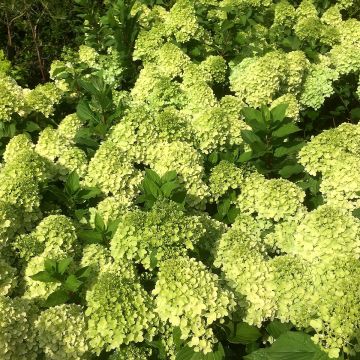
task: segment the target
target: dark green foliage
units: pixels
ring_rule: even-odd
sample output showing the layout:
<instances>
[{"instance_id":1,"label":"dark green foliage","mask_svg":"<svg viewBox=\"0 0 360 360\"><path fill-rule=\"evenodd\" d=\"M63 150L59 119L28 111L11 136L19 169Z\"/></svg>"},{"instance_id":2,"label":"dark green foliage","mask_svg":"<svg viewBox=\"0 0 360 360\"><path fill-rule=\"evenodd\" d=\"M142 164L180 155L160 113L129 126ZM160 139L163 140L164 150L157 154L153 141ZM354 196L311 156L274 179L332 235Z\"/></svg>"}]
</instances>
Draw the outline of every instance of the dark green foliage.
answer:
<instances>
[{"instance_id":1,"label":"dark green foliage","mask_svg":"<svg viewBox=\"0 0 360 360\"><path fill-rule=\"evenodd\" d=\"M59 261L48 259L44 260L44 270L39 272L31 277L33 280L43 282L57 283L61 284L60 287L48 296L44 304L45 307L50 307L70 302L78 303L80 300L77 295L82 289L84 282L90 275L90 267L85 267L74 270L72 266L73 258L66 258Z\"/></svg>"},{"instance_id":2,"label":"dark green foliage","mask_svg":"<svg viewBox=\"0 0 360 360\"><path fill-rule=\"evenodd\" d=\"M303 167L297 163L296 156L301 147L305 144L301 137L295 135L302 130L290 119L286 118L285 113L287 108L287 104L281 104L270 110L265 105L259 110L250 108L246 108L242 111L246 122L253 130L242 130L242 136L245 142L250 146L251 150L240 155L237 160L240 162L248 162L254 165L260 173L262 173L268 177L278 177L289 178L303 171Z\"/></svg>"},{"instance_id":3,"label":"dark green foliage","mask_svg":"<svg viewBox=\"0 0 360 360\"><path fill-rule=\"evenodd\" d=\"M145 177L141 185L141 195L137 198L136 203L143 205L144 209L148 210L152 208L152 207L157 200L165 198L176 202L180 204L185 205L185 201L186 191L180 182L176 171L170 171L166 173L161 177L154 171L150 169L145 169Z\"/></svg>"},{"instance_id":4,"label":"dark green foliage","mask_svg":"<svg viewBox=\"0 0 360 360\"><path fill-rule=\"evenodd\" d=\"M102 193L97 187L87 187L81 186L78 174L74 171L68 175L64 183L60 181L49 183L44 190L44 197L47 203L53 202L58 204L67 215L79 220L85 215L87 214L87 210L89 206L98 200Z\"/></svg>"}]
</instances>

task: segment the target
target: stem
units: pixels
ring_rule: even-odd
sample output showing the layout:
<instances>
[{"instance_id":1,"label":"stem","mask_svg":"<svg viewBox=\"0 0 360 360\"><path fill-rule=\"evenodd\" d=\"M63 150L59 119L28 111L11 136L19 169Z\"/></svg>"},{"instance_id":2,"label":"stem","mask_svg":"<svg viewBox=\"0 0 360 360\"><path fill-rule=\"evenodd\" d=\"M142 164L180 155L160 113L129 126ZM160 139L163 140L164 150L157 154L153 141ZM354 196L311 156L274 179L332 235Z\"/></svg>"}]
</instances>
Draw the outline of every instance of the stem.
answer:
<instances>
[{"instance_id":1,"label":"stem","mask_svg":"<svg viewBox=\"0 0 360 360\"><path fill-rule=\"evenodd\" d=\"M33 40L36 50L38 61L38 63L42 78L42 82L45 82L46 80L46 76L43 61L41 54L40 47L38 41L37 32L37 25L34 26L31 21L32 20L29 20L30 28L31 26Z\"/></svg>"}]
</instances>

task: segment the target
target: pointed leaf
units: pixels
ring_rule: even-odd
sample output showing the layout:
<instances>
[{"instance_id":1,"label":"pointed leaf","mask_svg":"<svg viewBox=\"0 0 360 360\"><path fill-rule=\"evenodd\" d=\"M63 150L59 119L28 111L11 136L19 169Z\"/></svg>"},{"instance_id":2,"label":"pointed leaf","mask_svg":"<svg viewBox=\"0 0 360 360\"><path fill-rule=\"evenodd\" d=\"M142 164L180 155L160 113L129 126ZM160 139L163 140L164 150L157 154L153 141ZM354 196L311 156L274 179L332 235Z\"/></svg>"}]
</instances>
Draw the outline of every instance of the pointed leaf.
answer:
<instances>
[{"instance_id":1,"label":"pointed leaf","mask_svg":"<svg viewBox=\"0 0 360 360\"><path fill-rule=\"evenodd\" d=\"M177 179L177 175L176 171L172 170L174 171L169 171L164 174L161 178L161 183L164 183L171 182Z\"/></svg>"},{"instance_id":2,"label":"pointed leaf","mask_svg":"<svg viewBox=\"0 0 360 360\"><path fill-rule=\"evenodd\" d=\"M57 266L57 262L54 260L46 258L44 261L44 267L46 271L50 274L56 272Z\"/></svg>"},{"instance_id":3,"label":"pointed leaf","mask_svg":"<svg viewBox=\"0 0 360 360\"><path fill-rule=\"evenodd\" d=\"M161 179L159 175L154 171L150 169L145 169L145 171L146 177L150 178L155 184L160 185L161 183Z\"/></svg>"},{"instance_id":4,"label":"pointed leaf","mask_svg":"<svg viewBox=\"0 0 360 360\"><path fill-rule=\"evenodd\" d=\"M271 111L271 116L274 122L280 122L285 118L286 112L288 108L288 104L287 103L283 103L274 107Z\"/></svg>"},{"instance_id":5,"label":"pointed leaf","mask_svg":"<svg viewBox=\"0 0 360 360\"><path fill-rule=\"evenodd\" d=\"M102 234L96 231L92 230L80 230L79 232L78 230L78 235L79 239L89 244L96 243L102 243L103 241L103 239Z\"/></svg>"},{"instance_id":6,"label":"pointed leaf","mask_svg":"<svg viewBox=\"0 0 360 360\"><path fill-rule=\"evenodd\" d=\"M78 280L78 278L74 275L73 274L68 276L64 284L65 289L70 291L72 292L76 292L82 284L82 281Z\"/></svg>"},{"instance_id":7,"label":"pointed leaf","mask_svg":"<svg viewBox=\"0 0 360 360\"><path fill-rule=\"evenodd\" d=\"M171 181L173 182L168 182L164 184L161 186L161 190L165 197L170 197L171 194L174 190L179 188L180 186L181 185L177 182Z\"/></svg>"},{"instance_id":8,"label":"pointed leaf","mask_svg":"<svg viewBox=\"0 0 360 360\"><path fill-rule=\"evenodd\" d=\"M299 164L294 164L296 165L288 165L283 167L279 172L279 173L282 177L286 179L292 176L293 175L298 174L304 171L304 167L303 166Z\"/></svg>"},{"instance_id":9,"label":"pointed leaf","mask_svg":"<svg viewBox=\"0 0 360 360\"><path fill-rule=\"evenodd\" d=\"M77 108L77 115L81 120L86 121L92 121L96 123L99 121L96 115L90 108L89 104L84 100L81 100L78 105Z\"/></svg>"},{"instance_id":10,"label":"pointed leaf","mask_svg":"<svg viewBox=\"0 0 360 360\"><path fill-rule=\"evenodd\" d=\"M46 271L41 271L29 277L32 279L36 281L45 282L57 282L57 280L50 274Z\"/></svg>"},{"instance_id":11,"label":"pointed leaf","mask_svg":"<svg viewBox=\"0 0 360 360\"><path fill-rule=\"evenodd\" d=\"M279 320L276 319L266 326L266 330L272 337L276 339L282 334L290 330L293 326L292 324L288 323L283 323Z\"/></svg>"},{"instance_id":12,"label":"pointed leaf","mask_svg":"<svg viewBox=\"0 0 360 360\"><path fill-rule=\"evenodd\" d=\"M58 264L57 269L58 267L58 271L62 276L68 268L71 263L73 262L73 258L71 257L64 259L58 262Z\"/></svg>"},{"instance_id":13,"label":"pointed leaf","mask_svg":"<svg viewBox=\"0 0 360 360\"><path fill-rule=\"evenodd\" d=\"M327 354L321 350L319 346L312 341L310 335L300 332L285 332L268 348L258 350L244 357L244 359L249 360L319 360L328 360L329 358Z\"/></svg>"},{"instance_id":14,"label":"pointed leaf","mask_svg":"<svg viewBox=\"0 0 360 360\"><path fill-rule=\"evenodd\" d=\"M49 295L45 302L45 306L50 307L63 304L67 302L69 299L70 298L68 294L65 290L59 289L61 290L58 290Z\"/></svg>"},{"instance_id":15,"label":"pointed leaf","mask_svg":"<svg viewBox=\"0 0 360 360\"><path fill-rule=\"evenodd\" d=\"M65 187L67 191L69 194L73 194L80 189L80 180L78 175L75 170L68 175L68 176L66 180Z\"/></svg>"},{"instance_id":16,"label":"pointed leaf","mask_svg":"<svg viewBox=\"0 0 360 360\"><path fill-rule=\"evenodd\" d=\"M95 227L97 231L101 233L105 231L106 230L106 226L102 217L100 214L101 213L96 212L95 217Z\"/></svg>"},{"instance_id":17,"label":"pointed leaf","mask_svg":"<svg viewBox=\"0 0 360 360\"><path fill-rule=\"evenodd\" d=\"M227 326L230 331L230 333L227 339L230 343L241 344L245 345L254 342L259 338L261 337L261 334L258 328L255 326L250 325L244 322L240 322L235 324L231 322Z\"/></svg>"},{"instance_id":18,"label":"pointed leaf","mask_svg":"<svg viewBox=\"0 0 360 360\"><path fill-rule=\"evenodd\" d=\"M282 126L276 130L272 132L272 136L275 137L282 138L286 137L291 134L301 131L301 130L298 126L293 123L289 123Z\"/></svg>"}]
</instances>

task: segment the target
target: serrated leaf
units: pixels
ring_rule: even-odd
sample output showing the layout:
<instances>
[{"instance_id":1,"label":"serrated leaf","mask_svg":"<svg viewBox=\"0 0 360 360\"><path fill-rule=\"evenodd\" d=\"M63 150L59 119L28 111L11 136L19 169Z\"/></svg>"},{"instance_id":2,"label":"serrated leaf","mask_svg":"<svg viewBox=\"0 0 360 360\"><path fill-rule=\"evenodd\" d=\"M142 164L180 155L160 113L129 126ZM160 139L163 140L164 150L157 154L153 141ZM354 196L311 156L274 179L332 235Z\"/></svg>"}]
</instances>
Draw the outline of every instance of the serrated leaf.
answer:
<instances>
[{"instance_id":1,"label":"serrated leaf","mask_svg":"<svg viewBox=\"0 0 360 360\"><path fill-rule=\"evenodd\" d=\"M268 348L258 350L244 357L245 360L316 360L328 360L329 358L327 354L320 349L311 339L310 335L300 332L289 332L284 333Z\"/></svg>"},{"instance_id":2,"label":"serrated leaf","mask_svg":"<svg viewBox=\"0 0 360 360\"><path fill-rule=\"evenodd\" d=\"M274 137L283 138L288 136L294 133L301 131L301 129L296 125L292 123L288 123L280 127L276 130L272 132L272 136Z\"/></svg>"},{"instance_id":3,"label":"serrated leaf","mask_svg":"<svg viewBox=\"0 0 360 360\"><path fill-rule=\"evenodd\" d=\"M293 326L292 324L288 323L283 323L279 320L276 319L266 326L266 330L270 336L271 334L271 336L276 339L281 335L284 333L289 331Z\"/></svg>"},{"instance_id":4,"label":"serrated leaf","mask_svg":"<svg viewBox=\"0 0 360 360\"><path fill-rule=\"evenodd\" d=\"M41 130L40 126L36 123L32 121L28 121L26 122L26 126L25 130L28 132L32 132L39 131Z\"/></svg>"},{"instance_id":5,"label":"serrated leaf","mask_svg":"<svg viewBox=\"0 0 360 360\"><path fill-rule=\"evenodd\" d=\"M50 307L63 304L67 302L69 299L70 298L68 294L65 290L59 289L61 290L58 290L49 295L45 302L45 306Z\"/></svg>"},{"instance_id":6,"label":"serrated leaf","mask_svg":"<svg viewBox=\"0 0 360 360\"><path fill-rule=\"evenodd\" d=\"M36 281L45 282L57 282L57 279L52 276L51 274L46 271L41 271L29 277L32 279Z\"/></svg>"},{"instance_id":7,"label":"serrated leaf","mask_svg":"<svg viewBox=\"0 0 360 360\"><path fill-rule=\"evenodd\" d=\"M58 262L57 267L58 272L62 275L63 275L68 268L71 263L73 262L73 258L71 257L64 259Z\"/></svg>"},{"instance_id":8,"label":"serrated leaf","mask_svg":"<svg viewBox=\"0 0 360 360\"><path fill-rule=\"evenodd\" d=\"M288 109L288 105L287 103L283 103L274 107L271 111L271 116L273 120L273 121L278 122L282 121L285 117L286 111Z\"/></svg>"},{"instance_id":9,"label":"serrated leaf","mask_svg":"<svg viewBox=\"0 0 360 360\"><path fill-rule=\"evenodd\" d=\"M208 160L212 165L213 163L213 165L217 163L219 159L219 154L218 152L214 152L212 153L208 156Z\"/></svg>"}]
</instances>

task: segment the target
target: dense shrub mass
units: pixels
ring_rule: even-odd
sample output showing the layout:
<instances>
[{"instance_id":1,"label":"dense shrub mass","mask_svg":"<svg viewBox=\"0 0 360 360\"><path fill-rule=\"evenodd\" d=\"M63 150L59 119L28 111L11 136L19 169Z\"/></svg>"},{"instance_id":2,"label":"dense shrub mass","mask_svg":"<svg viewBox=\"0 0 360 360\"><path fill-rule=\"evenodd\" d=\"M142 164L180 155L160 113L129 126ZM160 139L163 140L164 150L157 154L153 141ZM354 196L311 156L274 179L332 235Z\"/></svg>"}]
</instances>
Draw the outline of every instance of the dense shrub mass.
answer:
<instances>
[{"instance_id":1,"label":"dense shrub mass","mask_svg":"<svg viewBox=\"0 0 360 360\"><path fill-rule=\"evenodd\" d=\"M360 6L356 0L325 1L321 0L242 0L102 1L76 0L82 11L81 45L75 50L72 42L50 66L51 81L27 88L27 81L15 81L15 67L0 50L0 358L5 360L56 359L162 360L231 359L357 359L360 352L360 72ZM66 20L79 31L79 18Z\"/></svg>"}]
</instances>

